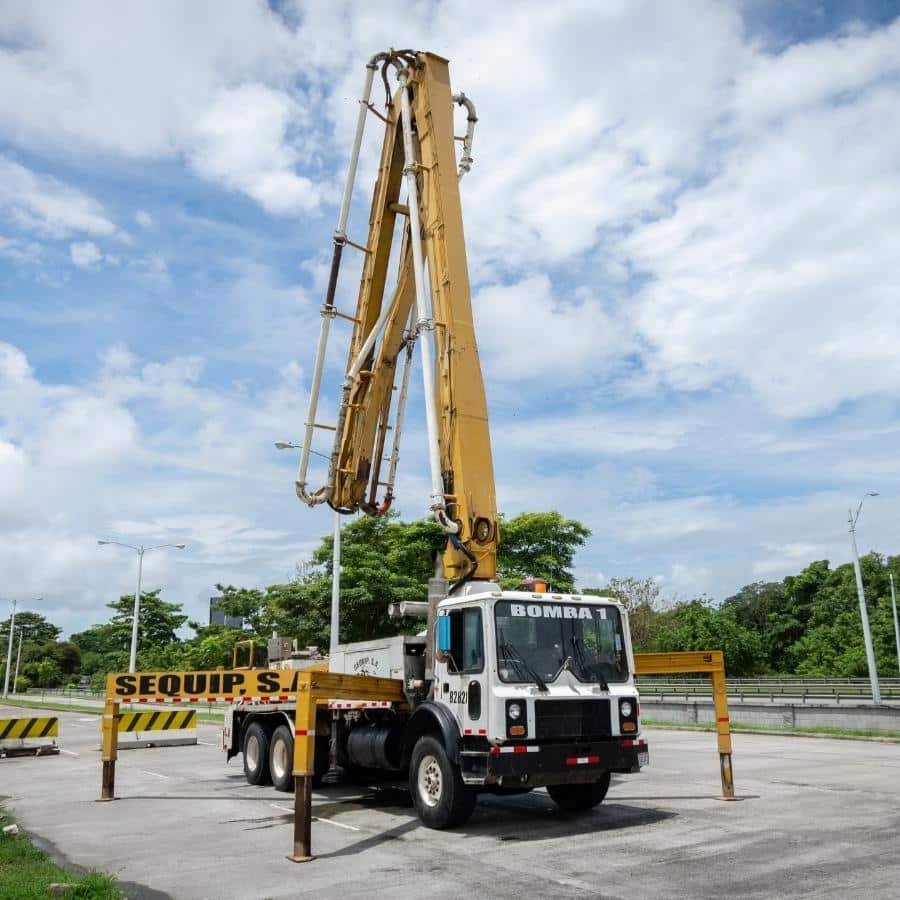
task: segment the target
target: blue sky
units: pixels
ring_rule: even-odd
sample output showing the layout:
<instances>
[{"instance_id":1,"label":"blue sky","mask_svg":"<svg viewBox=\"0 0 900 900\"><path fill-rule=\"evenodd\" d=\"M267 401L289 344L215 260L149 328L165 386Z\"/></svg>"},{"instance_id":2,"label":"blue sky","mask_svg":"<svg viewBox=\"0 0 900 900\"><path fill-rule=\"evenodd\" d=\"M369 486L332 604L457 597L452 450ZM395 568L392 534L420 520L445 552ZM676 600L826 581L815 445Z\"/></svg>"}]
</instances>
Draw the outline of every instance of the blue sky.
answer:
<instances>
[{"instance_id":1,"label":"blue sky","mask_svg":"<svg viewBox=\"0 0 900 900\"><path fill-rule=\"evenodd\" d=\"M861 547L897 551L899 322L896 294L900 233L900 7L882 3L697 3L517 3L516 13L467 1L363 5L328 3L0 5L0 596L31 604L70 631L105 619L104 602L133 588L134 564L126 553L95 547L98 536L145 544L185 541L185 552L147 556L145 582L199 617L216 581L252 586L288 578L331 524L328 513L303 507L293 494L294 459L272 449L272 441L301 436L330 243L366 58L389 45L435 50L450 58L454 89L465 90L478 106L474 169L461 185L475 310L490 405L500 508L506 513L553 508L588 523L594 535L577 560L582 587L616 576L656 577L667 597L725 597L748 581L783 577L814 559L847 560L846 509L866 489L878 490L859 524ZM421 410L415 397L401 463L398 507L409 518L427 510L427 474ZM371 120L351 222L351 237L364 235L379 135ZM351 265L340 288L345 307L352 307L357 276ZM341 360L336 348L325 404L333 404Z\"/></svg>"}]
</instances>

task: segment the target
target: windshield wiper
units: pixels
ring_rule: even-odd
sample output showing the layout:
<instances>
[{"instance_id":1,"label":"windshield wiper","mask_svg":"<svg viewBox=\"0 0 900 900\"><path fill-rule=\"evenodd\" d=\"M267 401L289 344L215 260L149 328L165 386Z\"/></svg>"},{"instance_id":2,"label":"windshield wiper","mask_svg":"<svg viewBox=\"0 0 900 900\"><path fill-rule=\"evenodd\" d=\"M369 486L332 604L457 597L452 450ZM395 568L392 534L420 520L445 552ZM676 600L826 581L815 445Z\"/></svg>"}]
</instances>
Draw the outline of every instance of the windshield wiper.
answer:
<instances>
[{"instance_id":1,"label":"windshield wiper","mask_svg":"<svg viewBox=\"0 0 900 900\"><path fill-rule=\"evenodd\" d=\"M525 671L537 686L540 691L545 692L549 690L546 684L539 674L534 670L511 643L504 640L502 629L499 635L501 643L500 648L504 653L508 659L512 661L520 671Z\"/></svg>"},{"instance_id":2,"label":"windshield wiper","mask_svg":"<svg viewBox=\"0 0 900 900\"><path fill-rule=\"evenodd\" d=\"M571 641L575 654L576 660L583 674L588 677L588 668L582 643L580 638L572 634ZM599 669L599 665L595 665L591 667L595 670L597 678L601 686L604 690L609 691L609 686Z\"/></svg>"}]
</instances>

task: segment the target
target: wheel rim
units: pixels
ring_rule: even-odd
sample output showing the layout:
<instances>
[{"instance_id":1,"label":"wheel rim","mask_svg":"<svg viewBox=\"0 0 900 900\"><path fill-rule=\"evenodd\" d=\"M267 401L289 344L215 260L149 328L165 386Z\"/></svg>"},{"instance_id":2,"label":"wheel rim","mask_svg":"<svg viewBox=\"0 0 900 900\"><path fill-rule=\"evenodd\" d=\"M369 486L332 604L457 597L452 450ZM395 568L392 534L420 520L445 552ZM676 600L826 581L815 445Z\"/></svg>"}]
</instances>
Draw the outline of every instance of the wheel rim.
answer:
<instances>
[{"instance_id":1,"label":"wheel rim","mask_svg":"<svg viewBox=\"0 0 900 900\"><path fill-rule=\"evenodd\" d=\"M287 749L286 742L282 740L276 740L273 747L271 767L273 776L279 780L283 778L287 770Z\"/></svg>"},{"instance_id":2,"label":"wheel rim","mask_svg":"<svg viewBox=\"0 0 900 900\"><path fill-rule=\"evenodd\" d=\"M258 768L260 756L260 747L259 740L256 735L252 735L248 738L245 750L245 758L248 766L252 771Z\"/></svg>"},{"instance_id":3,"label":"wheel rim","mask_svg":"<svg viewBox=\"0 0 900 900\"><path fill-rule=\"evenodd\" d=\"M442 796L443 781L442 772L437 759L431 755L425 755L420 762L418 769L418 787L419 795L424 804L430 808L437 806Z\"/></svg>"}]
</instances>

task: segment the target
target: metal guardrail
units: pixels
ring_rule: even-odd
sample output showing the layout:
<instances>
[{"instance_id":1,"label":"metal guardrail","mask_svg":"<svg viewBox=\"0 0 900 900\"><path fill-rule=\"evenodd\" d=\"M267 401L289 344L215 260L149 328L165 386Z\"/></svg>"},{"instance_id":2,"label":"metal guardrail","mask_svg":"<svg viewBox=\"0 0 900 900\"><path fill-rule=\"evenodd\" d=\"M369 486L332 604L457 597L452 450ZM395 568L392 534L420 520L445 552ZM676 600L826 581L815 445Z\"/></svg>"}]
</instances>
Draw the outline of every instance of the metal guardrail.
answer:
<instances>
[{"instance_id":1,"label":"metal guardrail","mask_svg":"<svg viewBox=\"0 0 900 900\"><path fill-rule=\"evenodd\" d=\"M728 678L728 697L742 701L746 699L767 699L771 702L783 698L796 698L802 701L821 699L829 699L838 703L842 700L872 700L870 680L863 678L812 678L777 676L759 676L750 678ZM686 678L665 678L637 676L637 685L642 694L649 697L678 699L693 696L710 696L709 684L700 679ZM885 678L880 680L882 699L900 700L900 678Z\"/></svg>"}]
</instances>

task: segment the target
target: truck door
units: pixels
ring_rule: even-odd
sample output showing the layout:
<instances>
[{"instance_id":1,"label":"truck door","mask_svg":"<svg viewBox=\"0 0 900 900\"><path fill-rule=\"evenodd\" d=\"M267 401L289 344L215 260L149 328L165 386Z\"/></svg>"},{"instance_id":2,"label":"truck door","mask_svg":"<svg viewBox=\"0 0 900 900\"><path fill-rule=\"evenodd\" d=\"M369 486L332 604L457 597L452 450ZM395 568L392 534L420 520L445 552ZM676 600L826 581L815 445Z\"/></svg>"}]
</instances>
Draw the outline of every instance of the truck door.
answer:
<instances>
[{"instance_id":1,"label":"truck door","mask_svg":"<svg viewBox=\"0 0 900 900\"><path fill-rule=\"evenodd\" d=\"M483 617L481 608L472 607L450 611L451 650L446 665L447 675L442 687L441 699L450 706L456 715L463 735L487 735L487 718L488 704L484 689L485 662Z\"/></svg>"}]
</instances>

